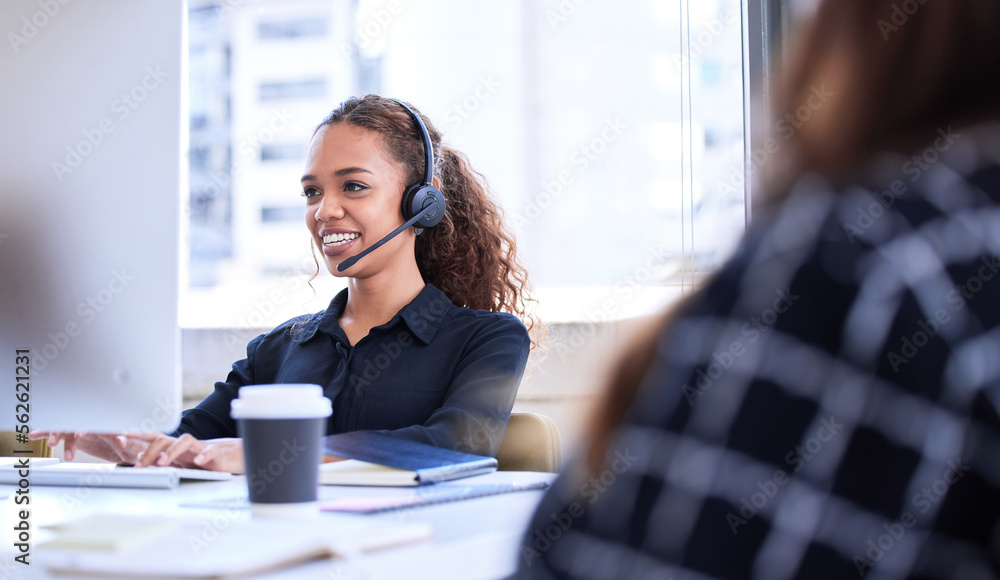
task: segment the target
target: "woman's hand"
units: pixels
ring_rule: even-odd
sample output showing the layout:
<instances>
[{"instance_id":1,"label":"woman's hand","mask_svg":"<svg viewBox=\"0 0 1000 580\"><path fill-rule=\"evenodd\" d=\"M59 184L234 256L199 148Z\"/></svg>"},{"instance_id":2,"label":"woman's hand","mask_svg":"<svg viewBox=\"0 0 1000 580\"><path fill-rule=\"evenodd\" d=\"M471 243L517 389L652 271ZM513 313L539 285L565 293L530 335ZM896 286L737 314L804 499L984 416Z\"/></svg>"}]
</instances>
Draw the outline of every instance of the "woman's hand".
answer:
<instances>
[{"instance_id":1,"label":"woman's hand","mask_svg":"<svg viewBox=\"0 0 1000 580\"><path fill-rule=\"evenodd\" d=\"M33 439L48 438L49 447L57 445L60 441L64 442L64 459L71 462L78 450L98 458L116 463L144 467L152 465L192 468L239 473L244 471L242 440L237 438L224 438L201 441L188 434L176 438L158 433L94 433L78 432L72 433L38 431L28 434Z\"/></svg>"},{"instance_id":2,"label":"woman's hand","mask_svg":"<svg viewBox=\"0 0 1000 580\"><path fill-rule=\"evenodd\" d=\"M121 464L135 464L139 456L148 446L148 441L132 437L127 434L103 433L34 431L29 434L30 438L34 440L47 438L49 447L55 447L60 441L64 442L64 457L66 461L72 461L77 451L81 451L97 458Z\"/></svg>"},{"instance_id":3,"label":"woman's hand","mask_svg":"<svg viewBox=\"0 0 1000 580\"><path fill-rule=\"evenodd\" d=\"M225 438L206 440L199 440L187 433L175 438L164 435L146 434L129 435L147 442L147 447L136 462L138 468L152 465L196 468L233 473L244 473L242 440L238 438Z\"/></svg>"}]
</instances>

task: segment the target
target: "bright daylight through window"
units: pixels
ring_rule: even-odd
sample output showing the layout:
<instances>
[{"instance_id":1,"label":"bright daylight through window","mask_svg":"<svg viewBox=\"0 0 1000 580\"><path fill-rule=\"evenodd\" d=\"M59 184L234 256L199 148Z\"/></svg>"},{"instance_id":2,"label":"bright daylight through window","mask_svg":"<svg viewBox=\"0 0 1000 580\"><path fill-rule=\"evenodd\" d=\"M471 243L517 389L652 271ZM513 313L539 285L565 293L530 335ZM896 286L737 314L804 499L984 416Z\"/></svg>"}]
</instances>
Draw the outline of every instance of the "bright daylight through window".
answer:
<instances>
[{"instance_id":1,"label":"bright daylight through window","mask_svg":"<svg viewBox=\"0 0 1000 580\"><path fill-rule=\"evenodd\" d=\"M372 92L407 100L422 110L490 182L502 204L540 300L539 313L548 323L648 313L726 259L744 229L744 87L740 3L734 0L614 2L571 0L484 2L461 0L378 1L356 0L191 0L189 25L190 105L190 211L186 281L181 307L181 324L188 328L269 328L293 316L322 309L343 282L321 272L316 299L305 281L314 270L298 184L311 131L327 113L348 96Z\"/></svg>"}]
</instances>

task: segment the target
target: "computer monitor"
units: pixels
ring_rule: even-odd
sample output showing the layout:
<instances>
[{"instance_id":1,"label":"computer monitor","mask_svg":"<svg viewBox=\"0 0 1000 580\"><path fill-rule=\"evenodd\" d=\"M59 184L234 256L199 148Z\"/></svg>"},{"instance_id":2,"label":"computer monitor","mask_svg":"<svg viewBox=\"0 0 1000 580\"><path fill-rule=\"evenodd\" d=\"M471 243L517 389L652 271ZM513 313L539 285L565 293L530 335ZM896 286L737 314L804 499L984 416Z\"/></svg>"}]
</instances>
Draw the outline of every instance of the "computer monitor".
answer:
<instances>
[{"instance_id":1,"label":"computer monitor","mask_svg":"<svg viewBox=\"0 0 1000 580\"><path fill-rule=\"evenodd\" d=\"M155 431L172 429L177 424L181 402L179 330L177 320L179 284L179 230L185 126L185 6L183 0L118 0L76 3L49 0L4 3L0 18L5 43L0 48L0 233L0 384L0 430L13 430L25 416L16 395L28 391L28 423L32 430Z\"/></svg>"}]
</instances>

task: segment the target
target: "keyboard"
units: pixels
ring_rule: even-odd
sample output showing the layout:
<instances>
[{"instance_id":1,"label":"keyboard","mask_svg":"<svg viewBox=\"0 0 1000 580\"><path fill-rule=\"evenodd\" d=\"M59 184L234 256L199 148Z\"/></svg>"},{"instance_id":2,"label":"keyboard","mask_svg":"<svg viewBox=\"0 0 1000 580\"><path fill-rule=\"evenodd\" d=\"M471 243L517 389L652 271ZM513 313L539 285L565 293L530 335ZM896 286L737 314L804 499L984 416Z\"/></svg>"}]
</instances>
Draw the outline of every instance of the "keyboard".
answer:
<instances>
[{"instance_id":1,"label":"keyboard","mask_svg":"<svg viewBox=\"0 0 1000 580\"><path fill-rule=\"evenodd\" d=\"M54 465L47 465L30 468L30 485L40 485L90 487L157 488L175 488L181 480L220 481L232 479L233 474L194 469L155 466L143 468L123 467L108 463L65 462ZM0 484L18 484L20 477L17 469L0 468Z\"/></svg>"},{"instance_id":2,"label":"keyboard","mask_svg":"<svg viewBox=\"0 0 1000 580\"><path fill-rule=\"evenodd\" d=\"M116 471L133 472L144 471L149 472L176 473L180 480L219 481L224 481L232 479L234 475L230 473L191 468L165 467L153 466L142 468L138 468L123 466L117 466Z\"/></svg>"}]
</instances>

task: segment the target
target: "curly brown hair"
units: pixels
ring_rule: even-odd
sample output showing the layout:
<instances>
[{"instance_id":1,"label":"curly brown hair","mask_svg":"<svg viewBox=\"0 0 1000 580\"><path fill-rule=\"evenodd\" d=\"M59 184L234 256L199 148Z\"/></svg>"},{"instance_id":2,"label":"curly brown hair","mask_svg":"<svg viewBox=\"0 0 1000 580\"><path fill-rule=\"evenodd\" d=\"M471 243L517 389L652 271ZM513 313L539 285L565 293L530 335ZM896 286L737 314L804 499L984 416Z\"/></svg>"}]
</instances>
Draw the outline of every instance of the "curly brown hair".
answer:
<instances>
[{"instance_id":1,"label":"curly brown hair","mask_svg":"<svg viewBox=\"0 0 1000 580\"><path fill-rule=\"evenodd\" d=\"M454 304L472 309L511 313L523 320L533 338L533 346L537 345L541 325L529 306L535 300L531 298L527 272L517 258L515 238L505 225L503 211L493 198L485 177L471 167L466 155L442 143L442 135L427 117L406 103L422 120L430 136L434 152L434 174L447 203L447 210L441 222L417 236L415 246L416 261L424 280L442 290ZM328 125L344 122L376 132L393 159L405 167L406 184L423 181L425 158L422 139L410 114L394 100L370 94L347 99L321 121L316 130Z\"/></svg>"}]
</instances>

